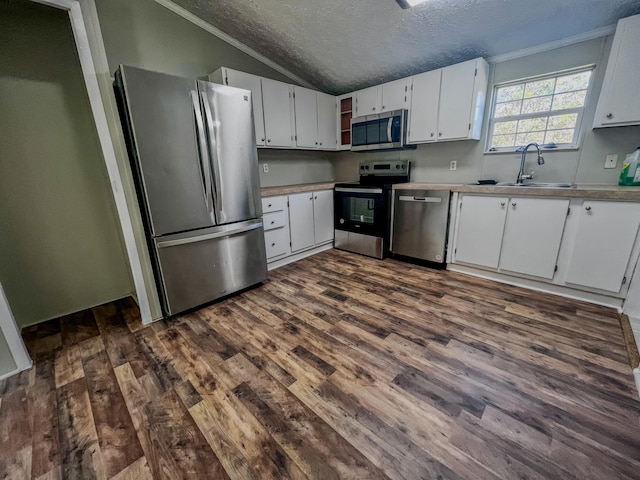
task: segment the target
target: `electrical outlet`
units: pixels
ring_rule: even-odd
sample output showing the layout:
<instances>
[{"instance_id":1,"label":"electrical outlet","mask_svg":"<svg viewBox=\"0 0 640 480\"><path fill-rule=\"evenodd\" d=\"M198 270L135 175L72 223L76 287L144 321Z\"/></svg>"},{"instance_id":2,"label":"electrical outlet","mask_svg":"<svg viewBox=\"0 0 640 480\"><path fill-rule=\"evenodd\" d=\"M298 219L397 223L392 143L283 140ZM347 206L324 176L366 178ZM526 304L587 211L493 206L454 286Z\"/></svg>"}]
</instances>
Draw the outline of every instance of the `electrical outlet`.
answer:
<instances>
[{"instance_id":1,"label":"electrical outlet","mask_svg":"<svg viewBox=\"0 0 640 480\"><path fill-rule=\"evenodd\" d=\"M607 169L612 169L616 168L618 159L618 154L608 154L605 161L604 168Z\"/></svg>"},{"instance_id":2,"label":"electrical outlet","mask_svg":"<svg viewBox=\"0 0 640 480\"><path fill-rule=\"evenodd\" d=\"M457 168L457 161L450 161L450 169L451 171L455 171Z\"/></svg>"},{"instance_id":3,"label":"electrical outlet","mask_svg":"<svg viewBox=\"0 0 640 480\"><path fill-rule=\"evenodd\" d=\"M262 165L264 174L269 172L269 167L267 163L263 163Z\"/></svg>"}]
</instances>

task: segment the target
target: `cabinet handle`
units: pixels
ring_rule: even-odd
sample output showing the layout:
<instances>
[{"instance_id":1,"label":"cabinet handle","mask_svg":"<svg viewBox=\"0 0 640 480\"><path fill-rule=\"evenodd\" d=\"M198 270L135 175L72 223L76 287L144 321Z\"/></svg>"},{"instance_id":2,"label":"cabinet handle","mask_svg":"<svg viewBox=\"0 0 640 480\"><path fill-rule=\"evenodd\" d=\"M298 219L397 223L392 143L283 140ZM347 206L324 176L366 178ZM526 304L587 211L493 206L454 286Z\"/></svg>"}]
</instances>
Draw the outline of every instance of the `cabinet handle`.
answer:
<instances>
[{"instance_id":1,"label":"cabinet handle","mask_svg":"<svg viewBox=\"0 0 640 480\"><path fill-rule=\"evenodd\" d=\"M610 119L613 118L613 114L612 113L608 113L607 115L606 113L606 118Z\"/></svg>"},{"instance_id":2,"label":"cabinet handle","mask_svg":"<svg viewBox=\"0 0 640 480\"><path fill-rule=\"evenodd\" d=\"M515 207L517 206L517 202L516 204L515 202L511 204L514 208Z\"/></svg>"},{"instance_id":3,"label":"cabinet handle","mask_svg":"<svg viewBox=\"0 0 640 480\"><path fill-rule=\"evenodd\" d=\"M268 204L268 208L272 207L272 204Z\"/></svg>"},{"instance_id":4,"label":"cabinet handle","mask_svg":"<svg viewBox=\"0 0 640 480\"><path fill-rule=\"evenodd\" d=\"M586 211L591 211L591 206L587 206L586 208L585 206Z\"/></svg>"},{"instance_id":5,"label":"cabinet handle","mask_svg":"<svg viewBox=\"0 0 640 480\"><path fill-rule=\"evenodd\" d=\"M271 141L271 139L269 139L266 141L270 143Z\"/></svg>"},{"instance_id":6,"label":"cabinet handle","mask_svg":"<svg viewBox=\"0 0 640 480\"><path fill-rule=\"evenodd\" d=\"M274 243L272 243L271 246L273 247L277 244Z\"/></svg>"},{"instance_id":7,"label":"cabinet handle","mask_svg":"<svg viewBox=\"0 0 640 480\"><path fill-rule=\"evenodd\" d=\"M439 132L438 136L441 137L442 136L442 132Z\"/></svg>"},{"instance_id":8,"label":"cabinet handle","mask_svg":"<svg viewBox=\"0 0 640 480\"><path fill-rule=\"evenodd\" d=\"M434 137L434 133L433 132L429 135L432 137Z\"/></svg>"},{"instance_id":9,"label":"cabinet handle","mask_svg":"<svg viewBox=\"0 0 640 480\"><path fill-rule=\"evenodd\" d=\"M320 146L324 145L322 144L324 143L320 142Z\"/></svg>"},{"instance_id":10,"label":"cabinet handle","mask_svg":"<svg viewBox=\"0 0 640 480\"><path fill-rule=\"evenodd\" d=\"M271 221L271 225L273 225L275 222L276 221Z\"/></svg>"},{"instance_id":11,"label":"cabinet handle","mask_svg":"<svg viewBox=\"0 0 640 480\"><path fill-rule=\"evenodd\" d=\"M316 196L313 198L317 199L319 197Z\"/></svg>"},{"instance_id":12,"label":"cabinet handle","mask_svg":"<svg viewBox=\"0 0 640 480\"><path fill-rule=\"evenodd\" d=\"M265 140L265 138L261 138L261 141L264 142Z\"/></svg>"},{"instance_id":13,"label":"cabinet handle","mask_svg":"<svg viewBox=\"0 0 640 480\"><path fill-rule=\"evenodd\" d=\"M385 105L382 105L382 109L384 110L385 109Z\"/></svg>"},{"instance_id":14,"label":"cabinet handle","mask_svg":"<svg viewBox=\"0 0 640 480\"><path fill-rule=\"evenodd\" d=\"M374 111L377 109L374 107L371 109Z\"/></svg>"},{"instance_id":15,"label":"cabinet handle","mask_svg":"<svg viewBox=\"0 0 640 480\"><path fill-rule=\"evenodd\" d=\"M506 203L507 202L501 202L501 206L504 207Z\"/></svg>"}]
</instances>

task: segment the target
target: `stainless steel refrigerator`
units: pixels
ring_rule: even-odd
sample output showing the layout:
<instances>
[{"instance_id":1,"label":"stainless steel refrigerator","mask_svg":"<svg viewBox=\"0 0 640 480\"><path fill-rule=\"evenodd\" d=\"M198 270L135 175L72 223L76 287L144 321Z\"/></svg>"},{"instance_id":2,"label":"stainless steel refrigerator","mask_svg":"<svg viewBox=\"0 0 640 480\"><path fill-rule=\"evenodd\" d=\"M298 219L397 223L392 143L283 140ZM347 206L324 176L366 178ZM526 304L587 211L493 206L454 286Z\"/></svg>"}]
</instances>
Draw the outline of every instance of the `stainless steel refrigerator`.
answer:
<instances>
[{"instance_id":1,"label":"stainless steel refrigerator","mask_svg":"<svg viewBox=\"0 0 640 480\"><path fill-rule=\"evenodd\" d=\"M166 315L173 315L227 295L265 280L267 272L258 165L254 131L251 93L245 90L153 72L121 65L115 75L114 86L136 185L163 310Z\"/></svg>"}]
</instances>

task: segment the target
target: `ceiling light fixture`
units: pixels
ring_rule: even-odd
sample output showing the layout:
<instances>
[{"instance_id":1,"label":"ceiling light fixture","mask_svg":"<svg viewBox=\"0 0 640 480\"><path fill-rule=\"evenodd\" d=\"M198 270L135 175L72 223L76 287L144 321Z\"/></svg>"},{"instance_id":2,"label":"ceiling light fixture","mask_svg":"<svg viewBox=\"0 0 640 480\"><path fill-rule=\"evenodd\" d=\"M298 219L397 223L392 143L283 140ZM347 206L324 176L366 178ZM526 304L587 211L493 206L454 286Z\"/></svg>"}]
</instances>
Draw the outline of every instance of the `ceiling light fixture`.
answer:
<instances>
[{"instance_id":1,"label":"ceiling light fixture","mask_svg":"<svg viewBox=\"0 0 640 480\"><path fill-rule=\"evenodd\" d=\"M396 0L399 5L404 9L412 8L413 7L417 5L425 2L427 0Z\"/></svg>"}]
</instances>

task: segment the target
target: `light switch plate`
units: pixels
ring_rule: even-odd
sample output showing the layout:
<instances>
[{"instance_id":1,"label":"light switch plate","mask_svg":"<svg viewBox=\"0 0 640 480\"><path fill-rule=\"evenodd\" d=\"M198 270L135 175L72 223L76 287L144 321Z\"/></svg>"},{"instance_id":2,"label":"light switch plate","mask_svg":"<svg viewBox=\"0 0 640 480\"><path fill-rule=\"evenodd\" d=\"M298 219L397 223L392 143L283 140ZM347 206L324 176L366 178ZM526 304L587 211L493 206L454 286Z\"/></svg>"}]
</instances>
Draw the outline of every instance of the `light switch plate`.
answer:
<instances>
[{"instance_id":1,"label":"light switch plate","mask_svg":"<svg viewBox=\"0 0 640 480\"><path fill-rule=\"evenodd\" d=\"M451 171L455 171L457 168L457 161L450 161L450 169Z\"/></svg>"},{"instance_id":2,"label":"light switch plate","mask_svg":"<svg viewBox=\"0 0 640 480\"><path fill-rule=\"evenodd\" d=\"M263 163L262 168L263 166L263 171L264 173L268 173L269 171L269 167L267 163Z\"/></svg>"},{"instance_id":3,"label":"light switch plate","mask_svg":"<svg viewBox=\"0 0 640 480\"><path fill-rule=\"evenodd\" d=\"M604 168L607 169L612 169L616 168L618 159L618 154L608 154L605 161Z\"/></svg>"}]
</instances>

